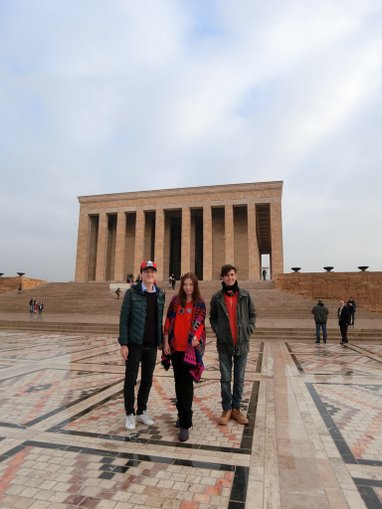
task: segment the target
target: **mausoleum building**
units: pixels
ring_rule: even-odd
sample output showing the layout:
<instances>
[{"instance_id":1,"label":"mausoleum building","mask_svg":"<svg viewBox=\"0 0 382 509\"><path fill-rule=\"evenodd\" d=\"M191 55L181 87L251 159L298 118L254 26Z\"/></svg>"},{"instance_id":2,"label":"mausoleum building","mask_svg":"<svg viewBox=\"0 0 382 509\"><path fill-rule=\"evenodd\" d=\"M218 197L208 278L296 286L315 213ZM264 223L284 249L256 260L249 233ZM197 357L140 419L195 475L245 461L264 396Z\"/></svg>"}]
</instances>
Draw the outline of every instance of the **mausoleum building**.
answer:
<instances>
[{"instance_id":1,"label":"mausoleum building","mask_svg":"<svg viewBox=\"0 0 382 509\"><path fill-rule=\"evenodd\" d=\"M75 281L105 281L124 282L128 273L137 276L142 259L154 259L158 265L158 281L165 280L172 272L178 279L183 272L194 271L200 280L218 280L221 264L232 263L238 267L241 280L258 280L262 278L262 255L269 255L268 278L283 272L282 211L281 204L283 182L263 182L132 192L79 197L80 206Z\"/></svg>"}]
</instances>

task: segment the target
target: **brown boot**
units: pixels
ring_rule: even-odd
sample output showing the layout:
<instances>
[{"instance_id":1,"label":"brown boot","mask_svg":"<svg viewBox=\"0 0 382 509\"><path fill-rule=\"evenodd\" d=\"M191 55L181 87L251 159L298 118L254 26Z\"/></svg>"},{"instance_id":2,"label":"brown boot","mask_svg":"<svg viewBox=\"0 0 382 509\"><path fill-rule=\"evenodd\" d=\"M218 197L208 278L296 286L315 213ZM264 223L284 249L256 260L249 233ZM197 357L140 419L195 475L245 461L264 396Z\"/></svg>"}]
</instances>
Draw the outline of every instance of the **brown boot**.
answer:
<instances>
[{"instance_id":1,"label":"brown boot","mask_svg":"<svg viewBox=\"0 0 382 509\"><path fill-rule=\"evenodd\" d=\"M246 416L241 412L240 408L234 408L232 409L231 418L240 424L245 425L247 425L249 422Z\"/></svg>"},{"instance_id":2,"label":"brown boot","mask_svg":"<svg viewBox=\"0 0 382 509\"><path fill-rule=\"evenodd\" d=\"M219 425L223 425L221 426L227 425L231 417L232 410L230 409L226 410L223 410L222 414L218 421Z\"/></svg>"}]
</instances>

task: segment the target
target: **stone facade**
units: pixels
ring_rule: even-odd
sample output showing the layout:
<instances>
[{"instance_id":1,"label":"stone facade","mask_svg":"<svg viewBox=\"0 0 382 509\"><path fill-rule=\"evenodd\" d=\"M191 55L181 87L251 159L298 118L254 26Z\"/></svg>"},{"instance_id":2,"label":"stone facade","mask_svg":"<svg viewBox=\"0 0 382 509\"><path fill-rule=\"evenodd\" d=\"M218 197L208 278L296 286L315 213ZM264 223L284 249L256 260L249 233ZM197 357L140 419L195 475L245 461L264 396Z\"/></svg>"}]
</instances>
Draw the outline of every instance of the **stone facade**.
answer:
<instances>
[{"instance_id":1,"label":"stone facade","mask_svg":"<svg viewBox=\"0 0 382 509\"><path fill-rule=\"evenodd\" d=\"M192 271L202 280L218 279L221 264L232 263L238 266L241 280L261 280L261 255L269 255L270 265L268 274L272 277L283 272L282 216L281 212L282 182L264 182L135 192L79 197L80 206L75 281L125 281L128 273L137 276L142 259L154 259L158 265L158 280L163 281L173 272L178 279L183 272Z\"/></svg>"},{"instance_id":2,"label":"stone facade","mask_svg":"<svg viewBox=\"0 0 382 509\"><path fill-rule=\"evenodd\" d=\"M300 273L278 274L275 278L275 284L276 288L296 294L300 295L307 298L337 300L341 299L347 301L350 297L354 298L358 306L364 309L376 312L382 312L382 272L370 272L346 272L306 273Z\"/></svg>"}]
</instances>

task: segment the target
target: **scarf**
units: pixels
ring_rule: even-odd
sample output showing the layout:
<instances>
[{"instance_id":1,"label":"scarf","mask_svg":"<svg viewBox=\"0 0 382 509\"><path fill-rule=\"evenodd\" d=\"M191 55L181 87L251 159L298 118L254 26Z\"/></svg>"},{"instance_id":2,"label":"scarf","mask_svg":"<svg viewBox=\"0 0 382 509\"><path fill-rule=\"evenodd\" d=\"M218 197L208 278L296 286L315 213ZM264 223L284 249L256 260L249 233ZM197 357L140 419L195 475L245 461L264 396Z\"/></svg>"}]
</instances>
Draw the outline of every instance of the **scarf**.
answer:
<instances>
[{"instance_id":1,"label":"scarf","mask_svg":"<svg viewBox=\"0 0 382 509\"><path fill-rule=\"evenodd\" d=\"M238 291L238 281L234 281L236 282L231 286L227 286L223 280L222 285L222 289L224 293L231 297Z\"/></svg>"}]
</instances>

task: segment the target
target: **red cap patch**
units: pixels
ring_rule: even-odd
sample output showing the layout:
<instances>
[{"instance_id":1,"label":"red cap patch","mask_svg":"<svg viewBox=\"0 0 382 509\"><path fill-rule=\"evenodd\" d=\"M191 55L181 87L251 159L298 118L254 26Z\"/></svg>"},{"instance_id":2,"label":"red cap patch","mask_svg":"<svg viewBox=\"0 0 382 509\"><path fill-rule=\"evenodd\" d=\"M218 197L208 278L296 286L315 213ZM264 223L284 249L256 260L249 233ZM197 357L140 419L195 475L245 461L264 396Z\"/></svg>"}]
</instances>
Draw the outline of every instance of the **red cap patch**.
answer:
<instances>
[{"instance_id":1,"label":"red cap patch","mask_svg":"<svg viewBox=\"0 0 382 509\"><path fill-rule=\"evenodd\" d=\"M150 260L146 261L144 261L141 263L140 270L141 273L146 270L148 269L152 269L156 271L157 271L157 264L154 262Z\"/></svg>"}]
</instances>

